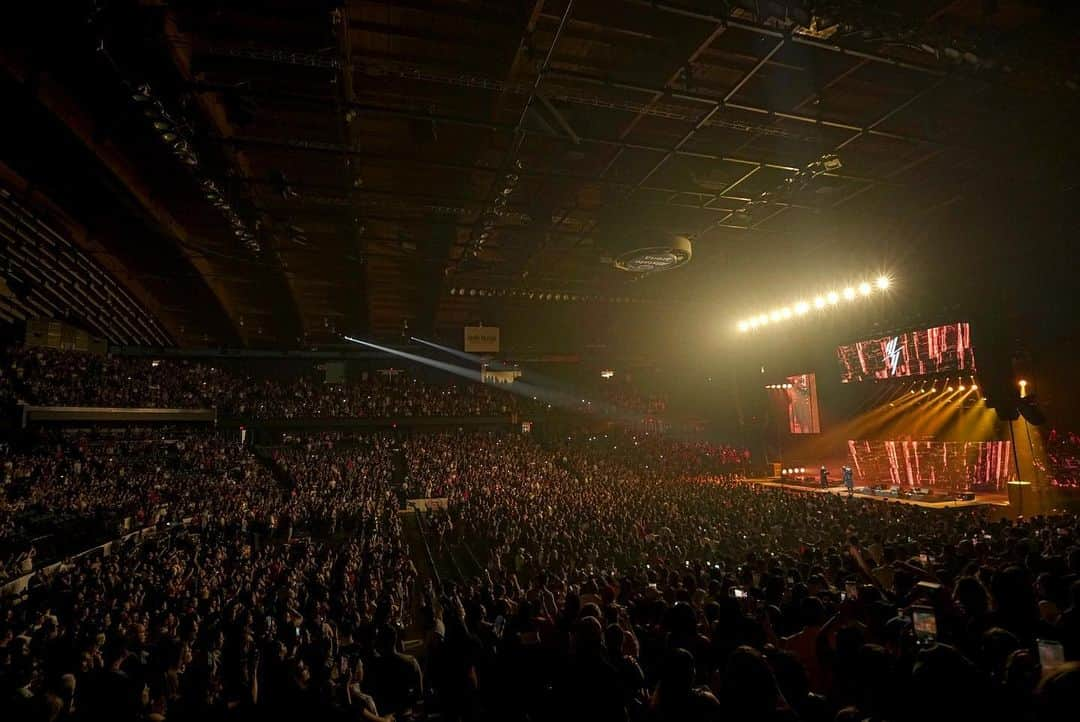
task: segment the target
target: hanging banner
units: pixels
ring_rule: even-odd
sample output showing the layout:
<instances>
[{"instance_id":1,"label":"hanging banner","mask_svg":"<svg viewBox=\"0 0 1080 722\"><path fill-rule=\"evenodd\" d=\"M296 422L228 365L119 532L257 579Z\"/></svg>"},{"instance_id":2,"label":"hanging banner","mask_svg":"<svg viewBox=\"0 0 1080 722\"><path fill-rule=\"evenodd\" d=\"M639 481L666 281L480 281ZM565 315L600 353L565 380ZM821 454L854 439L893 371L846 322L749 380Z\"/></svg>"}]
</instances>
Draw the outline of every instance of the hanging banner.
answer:
<instances>
[{"instance_id":1,"label":"hanging banner","mask_svg":"<svg viewBox=\"0 0 1080 722\"><path fill-rule=\"evenodd\" d=\"M488 326L465 326L464 331L464 351L468 353L498 353L500 349L500 331L498 327Z\"/></svg>"}]
</instances>

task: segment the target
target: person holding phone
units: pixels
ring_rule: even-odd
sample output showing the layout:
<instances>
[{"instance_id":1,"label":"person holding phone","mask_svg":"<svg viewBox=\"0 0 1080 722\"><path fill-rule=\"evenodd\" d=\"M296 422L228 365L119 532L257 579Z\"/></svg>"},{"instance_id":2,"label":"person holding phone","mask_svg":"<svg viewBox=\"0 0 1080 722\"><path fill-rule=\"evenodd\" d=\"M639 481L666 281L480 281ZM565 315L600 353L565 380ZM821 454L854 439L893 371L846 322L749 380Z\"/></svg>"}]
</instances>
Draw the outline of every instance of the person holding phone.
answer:
<instances>
[{"instance_id":1,"label":"person holding phone","mask_svg":"<svg viewBox=\"0 0 1080 722\"><path fill-rule=\"evenodd\" d=\"M936 615L932 607L925 606L916 606L911 608L911 617L917 645L922 648L931 646L937 643L938 631Z\"/></svg>"},{"instance_id":2,"label":"person holding phone","mask_svg":"<svg viewBox=\"0 0 1080 722\"><path fill-rule=\"evenodd\" d=\"M1053 640L1037 639L1037 646L1040 665L1044 673L1050 672L1064 664L1066 660L1064 647L1061 642Z\"/></svg>"}]
</instances>

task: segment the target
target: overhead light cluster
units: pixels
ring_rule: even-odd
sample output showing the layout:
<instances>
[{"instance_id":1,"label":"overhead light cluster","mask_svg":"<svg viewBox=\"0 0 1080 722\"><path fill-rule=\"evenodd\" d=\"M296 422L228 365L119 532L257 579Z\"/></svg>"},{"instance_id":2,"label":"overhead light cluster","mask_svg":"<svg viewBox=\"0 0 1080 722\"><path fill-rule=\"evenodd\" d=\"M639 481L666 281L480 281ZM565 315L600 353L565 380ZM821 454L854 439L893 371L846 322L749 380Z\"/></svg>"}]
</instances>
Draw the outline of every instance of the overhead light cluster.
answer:
<instances>
[{"instance_id":1,"label":"overhead light cluster","mask_svg":"<svg viewBox=\"0 0 1080 722\"><path fill-rule=\"evenodd\" d=\"M806 190L812 181L824 174L838 172L843 166L841 159L835 154L824 154L816 160L809 163L793 175L786 177L775 189L764 191L748 202L747 206L739 211L739 215L744 215L754 207L786 199L801 191Z\"/></svg>"},{"instance_id":2,"label":"overhead light cluster","mask_svg":"<svg viewBox=\"0 0 1080 722\"><path fill-rule=\"evenodd\" d=\"M498 219L507 216L510 198L515 191L520 179L520 172L524 167L523 161L519 159L514 161L513 168L501 176L501 184L496 193L494 200L481 216L473 228L470 237L462 254L456 265L457 268L478 257L485 244L492 239Z\"/></svg>"},{"instance_id":3,"label":"overhead light cluster","mask_svg":"<svg viewBox=\"0 0 1080 722\"><path fill-rule=\"evenodd\" d=\"M450 295L465 297L504 297L542 301L579 302L636 303L648 303L652 299L646 299L621 296L609 296L594 294L584 294L559 292L536 289L523 290L513 289L460 288L454 287L449 289Z\"/></svg>"},{"instance_id":4,"label":"overhead light cluster","mask_svg":"<svg viewBox=\"0 0 1080 722\"><path fill-rule=\"evenodd\" d=\"M186 124L179 121L167 112L163 103L152 95L149 85L143 83L132 92L131 98L141 109L155 131L179 161L190 168L197 176L201 176L198 157L191 145L189 129ZM199 177L199 184L204 196L213 206L219 210L229 223L234 234L251 252L257 252L261 249L255 233L241 217L226 197L225 193L214 180L206 177Z\"/></svg>"},{"instance_id":5,"label":"overhead light cluster","mask_svg":"<svg viewBox=\"0 0 1080 722\"><path fill-rule=\"evenodd\" d=\"M132 94L132 99L141 107L143 114L148 120L161 139L170 149L178 160L189 166L197 166L199 162L198 158L190 144L188 129L169 114L160 100L153 97L149 85L143 83Z\"/></svg>"},{"instance_id":6,"label":"overhead light cluster","mask_svg":"<svg viewBox=\"0 0 1080 722\"><path fill-rule=\"evenodd\" d=\"M806 467L791 467L789 468L782 468L782 475L789 475L799 473L806 473Z\"/></svg>"},{"instance_id":7,"label":"overhead light cluster","mask_svg":"<svg viewBox=\"0 0 1080 722\"><path fill-rule=\"evenodd\" d=\"M855 286L849 286L842 289L835 289L813 297L800 300L789 305L774 309L767 313L761 313L739 321L736 326L739 333L745 333L759 328L789 320L795 317L805 316L812 311L822 311L828 308L839 305L843 302L852 302L860 298L871 297L875 292L884 292L891 286L891 279L887 276L881 275L874 282L864 281Z\"/></svg>"},{"instance_id":8,"label":"overhead light cluster","mask_svg":"<svg viewBox=\"0 0 1080 722\"><path fill-rule=\"evenodd\" d=\"M781 384L774 384L766 385L765 388L772 390L789 389L793 388L793 384L789 383L783 383Z\"/></svg>"}]
</instances>

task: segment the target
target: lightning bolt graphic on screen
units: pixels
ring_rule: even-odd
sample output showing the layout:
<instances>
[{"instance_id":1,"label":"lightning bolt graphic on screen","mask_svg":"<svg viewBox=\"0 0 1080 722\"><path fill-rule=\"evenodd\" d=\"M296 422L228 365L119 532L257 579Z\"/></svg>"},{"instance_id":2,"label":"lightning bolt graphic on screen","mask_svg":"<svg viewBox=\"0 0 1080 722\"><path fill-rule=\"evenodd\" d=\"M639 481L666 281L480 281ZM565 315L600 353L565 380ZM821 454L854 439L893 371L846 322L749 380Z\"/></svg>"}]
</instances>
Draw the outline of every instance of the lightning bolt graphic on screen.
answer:
<instances>
[{"instance_id":1,"label":"lightning bolt graphic on screen","mask_svg":"<svg viewBox=\"0 0 1080 722\"><path fill-rule=\"evenodd\" d=\"M899 344L899 337L894 337L886 343L885 352L889 361L889 374L895 377L902 350Z\"/></svg>"}]
</instances>

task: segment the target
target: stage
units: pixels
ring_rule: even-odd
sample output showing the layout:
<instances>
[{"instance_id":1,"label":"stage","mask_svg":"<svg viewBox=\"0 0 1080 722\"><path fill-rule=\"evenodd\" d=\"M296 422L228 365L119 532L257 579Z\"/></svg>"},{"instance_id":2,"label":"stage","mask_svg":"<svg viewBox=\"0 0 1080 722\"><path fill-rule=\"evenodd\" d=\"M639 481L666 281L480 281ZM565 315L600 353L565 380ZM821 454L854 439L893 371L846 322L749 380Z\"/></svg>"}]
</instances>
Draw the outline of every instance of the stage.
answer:
<instances>
[{"instance_id":1,"label":"stage","mask_svg":"<svg viewBox=\"0 0 1080 722\"><path fill-rule=\"evenodd\" d=\"M950 509L988 506L1003 509L1009 507L1008 496L1005 492L978 493L973 501L950 500L944 501L925 501L917 499L861 493L856 492L851 495L857 498L883 502L898 503L933 509ZM779 477L769 477L765 478L747 478L745 482L799 492L812 493L825 493L843 496L849 495L844 486L831 486L824 489L819 486L811 486L781 482Z\"/></svg>"}]
</instances>

